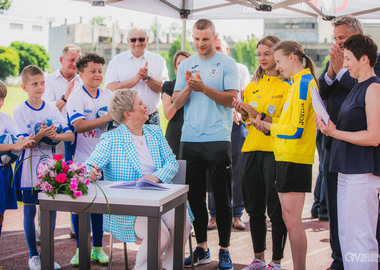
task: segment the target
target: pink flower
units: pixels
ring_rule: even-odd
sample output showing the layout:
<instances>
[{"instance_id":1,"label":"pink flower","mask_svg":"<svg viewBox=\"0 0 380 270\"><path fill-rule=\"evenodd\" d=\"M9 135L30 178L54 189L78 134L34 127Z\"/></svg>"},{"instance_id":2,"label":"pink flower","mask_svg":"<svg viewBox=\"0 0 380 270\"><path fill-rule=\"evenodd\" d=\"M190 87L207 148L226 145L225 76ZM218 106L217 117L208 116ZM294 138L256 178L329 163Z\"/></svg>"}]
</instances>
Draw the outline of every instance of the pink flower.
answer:
<instances>
[{"instance_id":1,"label":"pink flower","mask_svg":"<svg viewBox=\"0 0 380 270\"><path fill-rule=\"evenodd\" d=\"M76 191L78 187L78 186L77 182L72 182L70 185L70 190L72 191Z\"/></svg>"},{"instance_id":2,"label":"pink flower","mask_svg":"<svg viewBox=\"0 0 380 270\"><path fill-rule=\"evenodd\" d=\"M49 167L54 167L57 161L53 159L49 159L48 162Z\"/></svg>"},{"instance_id":3,"label":"pink flower","mask_svg":"<svg viewBox=\"0 0 380 270\"><path fill-rule=\"evenodd\" d=\"M66 174L62 173L58 174L56 177L56 181L61 184L67 181Z\"/></svg>"},{"instance_id":4,"label":"pink flower","mask_svg":"<svg viewBox=\"0 0 380 270\"><path fill-rule=\"evenodd\" d=\"M39 173L38 172L37 177L39 179L41 179L45 176L43 174Z\"/></svg>"},{"instance_id":5,"label":"pink flower","mask_svg":"<svg viewBox=\"0 0 380 270\"><path fill-rule=\"evenodd\" d=\"M70 160L65 163L69 164L73 164L73 162L74 161Z\"/></svg>"},{"instance_id":6,"label":"pink flower","mask_svg":"<svg viewBox=\"0 0 380 270\"><path fill-rule=\"evenodd\" d=\"M41 190L43 191L52 193L54 189L48 182L44 181L41 183Z\"/></svg>"},{"instance_id":7,"label":"pink flower","mask_svg":"<svg viewBox=\"0 0 380 270\"><path fill-rule=\"evenodd\" d=\"M49 170L48 166L42 163L41 162L38 166L38 173L44 175L49 171Z\"/></svg>"},{"instance_id":8,"label":"pink flower","mask_svg":"<svg viewBox=\"0 0 380 270\"><path fill-rule=\"evenodd\" d=\"M67 173L69 171L70 167L71 166L65 165L64 164L63 169L64 173Z\"/></svg>"},{"instance_id":9,"label":"pink flower","mask_svg":"<svg viewBox=\"0 0 380 270\"><path fill-rule=\"evenodd\" d=\"M49 175L51 178L55 178L57 176L55 172L51 171L49 171Z\"/></svg>"},{"instance_id":10,"label":"pink flower","mask_svg":"<svg viewBox=\"0 0 380 270\"><path fill-rule=\"evenodd\" d=\"M53 158L54 160L59 161L57 160L62 160L63 158L64 157L60 154L56 154L58 155L54 155Z\"/></svg>"},{"instance_id":11,"label":"pink flower","mask_svg":"<svg viewBox=\"0 0 380 270\"><path fill-rule=\"evenodd\" d=\"M85 184L86 186L89 185L90 180L87 178L85 180Z\"/></svg>"},{"instance_id":12,"label":"pink flower","mask_svg":"<svg viewBox=\"0 0 380 270\"><path fill-rule=\"evenodd\" d=\"M78 197L82 196L82 192L80 191L74 191L74 197Z\"/></svg>"}]
</instances>

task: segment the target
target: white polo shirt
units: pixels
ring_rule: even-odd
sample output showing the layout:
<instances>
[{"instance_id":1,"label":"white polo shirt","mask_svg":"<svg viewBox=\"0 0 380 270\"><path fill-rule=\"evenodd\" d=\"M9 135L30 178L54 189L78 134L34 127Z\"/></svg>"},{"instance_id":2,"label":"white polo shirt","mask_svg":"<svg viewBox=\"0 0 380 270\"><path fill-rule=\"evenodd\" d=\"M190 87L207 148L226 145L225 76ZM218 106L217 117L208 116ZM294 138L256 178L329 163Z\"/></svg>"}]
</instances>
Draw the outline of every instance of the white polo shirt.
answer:
<instances>
[{"instance_id":1,"label":"white polo shirt","mask_svg":"<svg viewBox=\"0 0 380 270\"><path fill-rule=\"evenodd\" d=\"M122 82L133 78L138 73L139 69L144 67L146 62L148 62L148 72L151 77L155 79L164 81L168 80L168 72L164 58L159 55L146 51L145 51L144 55L139 58L135 57L130 50L117 55L110 61L105 76L105 85L114 82ZM156 92L148 86L146 82L141 80L131 88L137 90L139 96L148 107L148 114L152 113L158 108L160 101L160 94Z\"/></svg>"},{"instance_id":2,"label":"white polo shirt","mask_svg":"<svg viewBox=\"0 0 380 270\"><path fill-rule=\"evenodd\" d=\"M46 102L50 103L55 106L56 101L60 99L66 92L69 83L62 75L60 71L60 69L59 69L54 72L47 75L45 75L45 91L43 97L42 95L42 99ZM75 81L73 89L73 90L81 87L82 85L82 81L77 73L75 75L74 79ZM67 109L65 104L61 112L62 116L66 119L67 115Z\"/></svg>"}]
</instances>

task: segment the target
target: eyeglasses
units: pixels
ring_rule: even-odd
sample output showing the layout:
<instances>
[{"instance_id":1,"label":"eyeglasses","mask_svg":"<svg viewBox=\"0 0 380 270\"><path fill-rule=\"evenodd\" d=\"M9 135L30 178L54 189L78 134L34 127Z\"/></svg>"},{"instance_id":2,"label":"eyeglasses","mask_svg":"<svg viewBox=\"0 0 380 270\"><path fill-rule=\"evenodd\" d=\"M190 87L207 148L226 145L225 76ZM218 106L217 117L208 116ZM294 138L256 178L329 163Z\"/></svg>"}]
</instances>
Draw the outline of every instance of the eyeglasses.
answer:
<instances>
[{"instance_id":1,"label":"eyeglasses","mask_svg":"<svg viewBox=\"0 0 380 270\"><path fill-rule=\"evenodd\" d=\"M145 42L146 38L145 37L143 38L131 38L130 41L132 43L134 43L138 40L140 43Z\"/></svg>"},{"instance_id":2,"label":"eyeglasses","mask_svg":"<svg viewBox=\"0 0 380 270\"><path fill-rule=\"evenodd\" d=\"M257 58L263 57L266 58L270 57L272 54L269 52L265 52L262 54L256 53L255 56Z\"/></svg>"}]
</instances>

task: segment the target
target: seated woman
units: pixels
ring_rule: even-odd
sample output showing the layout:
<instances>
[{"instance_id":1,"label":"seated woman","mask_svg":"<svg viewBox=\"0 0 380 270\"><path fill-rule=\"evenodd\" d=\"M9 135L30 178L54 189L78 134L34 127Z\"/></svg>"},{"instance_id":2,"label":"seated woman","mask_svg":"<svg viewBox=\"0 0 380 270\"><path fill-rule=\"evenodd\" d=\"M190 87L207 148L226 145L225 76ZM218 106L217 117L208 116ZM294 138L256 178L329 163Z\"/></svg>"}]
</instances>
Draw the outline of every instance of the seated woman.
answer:
<instances>
[{"instance_id":1,"label":"seated woman","mask_svg":"<svg viewBox=\"0 0 380 270\"><path fill-rule=\"evenodd\" d=\"M91 180L100 179L103 170L105 181L137 181L143 178L159 183L170 183L178 170L178 164L159 126L155 125L143 125L148 119L147 108L135 90L122 89L115 92L108 106L111 117L121 125L117 128L102 135L100 142L85 163L94 165L88 174ZM104 231L110 233L119 240L126 242L136 242L136 237L143 240L136 257L135 270L147 269L147 217L112 215L104 215L103 225ZM174 218L174 210L162 215L161 228L161 256L163 256L163 268L172 270L173 258ZM186 218L186 237L190 232L191 226L189 214Z\"/></svg>"}]
</instances>

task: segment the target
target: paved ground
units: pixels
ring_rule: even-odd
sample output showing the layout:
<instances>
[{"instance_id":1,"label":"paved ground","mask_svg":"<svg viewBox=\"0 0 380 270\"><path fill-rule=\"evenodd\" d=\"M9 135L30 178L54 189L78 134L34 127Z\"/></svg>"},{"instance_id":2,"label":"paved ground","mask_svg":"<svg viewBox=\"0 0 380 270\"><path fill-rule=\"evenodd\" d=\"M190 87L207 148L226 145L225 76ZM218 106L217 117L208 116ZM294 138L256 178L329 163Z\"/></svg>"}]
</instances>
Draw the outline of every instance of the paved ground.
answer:
<instances>
[{"instance_id":1,"label":"paved ground","mask_svg":"<svg viewBox=\"0 0 380 270\"><path fill-rule=\"evenodd\" d=\"M28 255L28 250L23 230L23 208L21 205L18 210L6 211L2 234L0 238L0 270L12 270L27 269ZM307 270L314 270L327 269L331 262L330 254L328 222L321 222L316 219L310 219L310 211L313 200L312 194L307 194L306 200L303 213L303 222L306 232L308 240L307 261ZM70 219L68 213L59 212L57 216L57 224L55 232L55 259L62 267L62 269L75 269L68 263L75 252L75 240L69 238ZM231 245L230 250L235 269L241 269L251 262L253 256L253 252L249 229L242 231L232 230ZM212 259L212 263L208 265L197 267L198 270L209 269L216 269L218 261L218 239L216 230L209 232L209 245ZM114 244L114 258L113 269L124 269L122 242ZM282 269L286 270L293 269L289 242L287 241L284 258L282 262ZM129 262L130 269L133 267L135 258L139 245L133 244L128 244ZM267 248L266 258L270 261L272 248L270 223L268 221ZM105 234L103 246L108 254L109 235ZM91 269L107 269L106 267L95 264L93 264ZM248 229L248 217L245 213L242 218ZM190 255L186 244L186 256ZM316 171L314 170L314 181L316 178ZM193 246L195 246L195 239L193 238ZM317 163L313 169L317 168Z\"/></svg>"}]
</instances>

